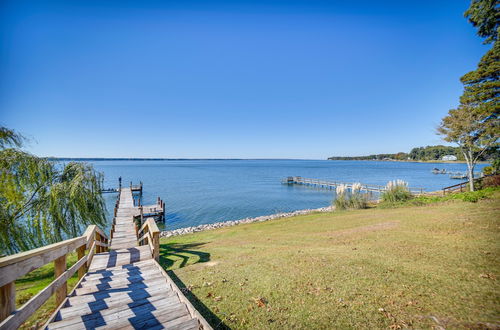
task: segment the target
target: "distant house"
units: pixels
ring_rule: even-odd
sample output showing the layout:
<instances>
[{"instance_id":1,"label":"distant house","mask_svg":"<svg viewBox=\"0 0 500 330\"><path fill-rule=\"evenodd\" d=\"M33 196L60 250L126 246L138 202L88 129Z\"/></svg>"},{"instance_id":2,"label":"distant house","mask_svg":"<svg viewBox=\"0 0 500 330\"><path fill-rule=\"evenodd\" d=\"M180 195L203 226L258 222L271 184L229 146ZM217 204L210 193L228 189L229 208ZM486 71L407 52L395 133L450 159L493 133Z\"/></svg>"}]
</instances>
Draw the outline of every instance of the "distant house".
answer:
<instances>
[{"instance_id":1,"label":"distant house","mask_svg":"<svg viewBox=\"0 0 500 330\"><path fill-rule=\"evenodd\" d=\"M446 155L442 157L442 160L445 161L456 161L457 159L458 158L454 155Z\"/></svg>"}]
</instances>

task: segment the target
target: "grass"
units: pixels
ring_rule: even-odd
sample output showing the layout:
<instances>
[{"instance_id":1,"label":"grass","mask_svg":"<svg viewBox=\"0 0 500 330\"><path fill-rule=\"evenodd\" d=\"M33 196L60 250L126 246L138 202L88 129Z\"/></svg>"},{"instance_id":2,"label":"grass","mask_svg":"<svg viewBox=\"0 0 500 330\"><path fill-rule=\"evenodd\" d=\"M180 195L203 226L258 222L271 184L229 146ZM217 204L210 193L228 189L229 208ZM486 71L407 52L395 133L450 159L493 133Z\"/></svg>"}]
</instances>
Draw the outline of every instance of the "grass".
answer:
<instances>
[{"instance_id":1,"label":"grass","mask_svg":"<svg viewBox=\"0 0 500 330\"><path fill-rule=\"evenodd\" d=\"M492 197L500 192L500 187L491 187L471 192L466 192L449 194L444 196L438 195L423 195L412 198L408 200L402 201L383 201L377 205L378 207L383 208L402 207L413 206L421 206L434 203L452 201L457 201L472 202L474 203L482 199L494 198Z\"/></svg>"},{"instance_id":2,"label":"grass","mask_svg":"<svg viewBox=\"0 0 500 330\"><path fill-rule=\"evenodd\" d=\"M273 329L290 328L430 328L434 327L457 328L486 328L500 325L499 245L500 193L494 190L489 199L480 199L475 204L452 198L416 206L321 213L219 229L161 240L161 263L184 289L191 300L214 327Z\"/></svg>"},{"instance_id":3,"label":"grass","mask_svg":"<svg viewBox=\"0 0 500 330\"><path fill-rule=\"evenodd\" d=\"M16 292L16 308L20 307L35 295L50 284L54 279L54 264L52 262L29 273L15 282ZM28 329L41 327L48 319L57 307L55 301L55 294L45 302L21 327L21 329ZM68 280L68 294L76 284L78 280L77 273ZM76 261L76 253L68 254L67 261L68 268L72 266Z\"/></svg>"}]
</instances>

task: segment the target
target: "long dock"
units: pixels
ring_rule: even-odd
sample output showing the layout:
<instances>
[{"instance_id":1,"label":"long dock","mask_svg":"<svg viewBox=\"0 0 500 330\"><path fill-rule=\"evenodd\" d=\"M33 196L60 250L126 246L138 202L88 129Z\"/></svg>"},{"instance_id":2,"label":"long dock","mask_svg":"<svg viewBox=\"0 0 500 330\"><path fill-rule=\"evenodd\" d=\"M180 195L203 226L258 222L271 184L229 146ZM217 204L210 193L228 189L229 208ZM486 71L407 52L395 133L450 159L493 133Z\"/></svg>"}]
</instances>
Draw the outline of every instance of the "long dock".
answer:
<instances>
[{"instance_id":1,"label":"long dock","mask_svg":"<svg viewBox=\"0 0 500 330\"><path fill-rule=\"evenodd\" d=\"M0 303L0 329L10 329L17 328L28 318L49 298L55 293L58 307L43 328L50 329L182 329L212 329L159 264L159 231L154 218L150 217L144 218L144 206L134 205L133 188L120 188L110 240L96 225L89 226L82 236L29 251L0 259ZM15 304L15 280L53 260L55 264L55 279L44 289L17 310ZM78 271L79 281L71 293L67 294L67 280ZM66 260L67 254L77 250L77 262L68 270ZM150 205L148 212L156 207ZM135 224L140 222L140 228Z\"/></svg>"},{"instance_id":2,"label":"long dock","mask_svg":"<svg viewBox=\"0 0 500 330\"><path fill-rule=\"evenodd\" d=\"M348 183L332 181L322 180L318 179L304 178L297 176L293 177L288 177L281 181L283 182L281 183L293 185L295 184L300 185L305 185L328 189L334 189L340 185L344 185L351 190L353 183ZM381 193L386 192L386 186L361 184L361 191ZM408 188L412 194L423 194L425 190L424 188Z\"/></svg>"}]
</instances>

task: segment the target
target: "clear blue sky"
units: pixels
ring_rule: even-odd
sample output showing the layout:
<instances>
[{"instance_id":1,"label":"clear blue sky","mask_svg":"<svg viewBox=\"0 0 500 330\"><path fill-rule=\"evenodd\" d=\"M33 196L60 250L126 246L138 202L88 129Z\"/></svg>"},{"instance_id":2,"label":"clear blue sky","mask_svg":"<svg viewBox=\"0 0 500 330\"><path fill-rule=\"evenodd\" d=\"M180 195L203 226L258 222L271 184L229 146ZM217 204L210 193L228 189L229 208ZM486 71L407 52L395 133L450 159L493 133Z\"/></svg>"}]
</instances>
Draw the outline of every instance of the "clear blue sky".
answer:
<instances>
[{"instance_id":1,"label":"clear blue sky","mask_svg":"<svg viewBox=\"0 0 500 330\"><path fill-rule=\"evenodd\" d=\"M486 49L462 14L469 5L469 0L361 1L121 1L4 1L0 5L0 123L23 133L33 139L28 149L40 156L100 157L249 158L302 158L323 159L332 155L357 155L388 152L409 151L412 147L442 143L434 131L440 120L457 102L462 90L459 77L474 68Z\"/></svg>"}]
</instances>

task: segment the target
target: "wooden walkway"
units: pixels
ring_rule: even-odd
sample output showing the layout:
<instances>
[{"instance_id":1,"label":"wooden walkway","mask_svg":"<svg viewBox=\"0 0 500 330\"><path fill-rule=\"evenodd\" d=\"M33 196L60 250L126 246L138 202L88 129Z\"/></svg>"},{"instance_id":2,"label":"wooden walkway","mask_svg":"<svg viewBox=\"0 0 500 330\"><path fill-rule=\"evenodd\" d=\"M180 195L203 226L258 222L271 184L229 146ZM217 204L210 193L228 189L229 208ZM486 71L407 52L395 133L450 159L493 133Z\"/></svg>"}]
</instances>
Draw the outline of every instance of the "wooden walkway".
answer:
<instances>
[{"instance_id":1,"label":"wooden walkway","mask_svg":"<svg viewBox=\"0 0 500 330\"><path fill-rule=\"evenodd\" d=\"M134 217L138 215L138 208L134 206L134 201L131 188L122 188L119 195L118 206L115 217L113 234L111 238L111 249L115 250L117 249L130 248L138 246L134 221Z\"/></svg>"},{"instance_id":2,"label":"wooden walkway","mask_svg":"<svg viewBox=\"0 0 500 330\"><path fill-rule=\"evenodd\" d=\"M88 270L73 292L55 315L52 322L48 324L47 329L92 329L96 328L115 329L212 329L190 303L154 258L159 256L159 233L155 236L157 228L153 218L148 219L139 232L144 232L143 237L138 240L134 220L140 213L139 207L134 206L132 188L121 188L110 244L111 251L95 254ZM156 226L156 231L152 230Z\"/></svg>"},{"instance_id":3,"label":"wooden walkway","mask_svg":"<svg viewBox=\"0 0 500 330\"><path fill-rule=\"evenodd\" d=\"M352 188L352 183L347 183L308 178L296 177L288 177L281 181L285 184L292 184L314 186L319 188L334 189L340 185L346 185L349 189ZM361 190L372 193L372 192L381 193L386 190L386 186L374 185L369 185L361 184ZM424 188L408 188L412 194L423 194L425 190Z\"/></svg>"}]
</instances>

